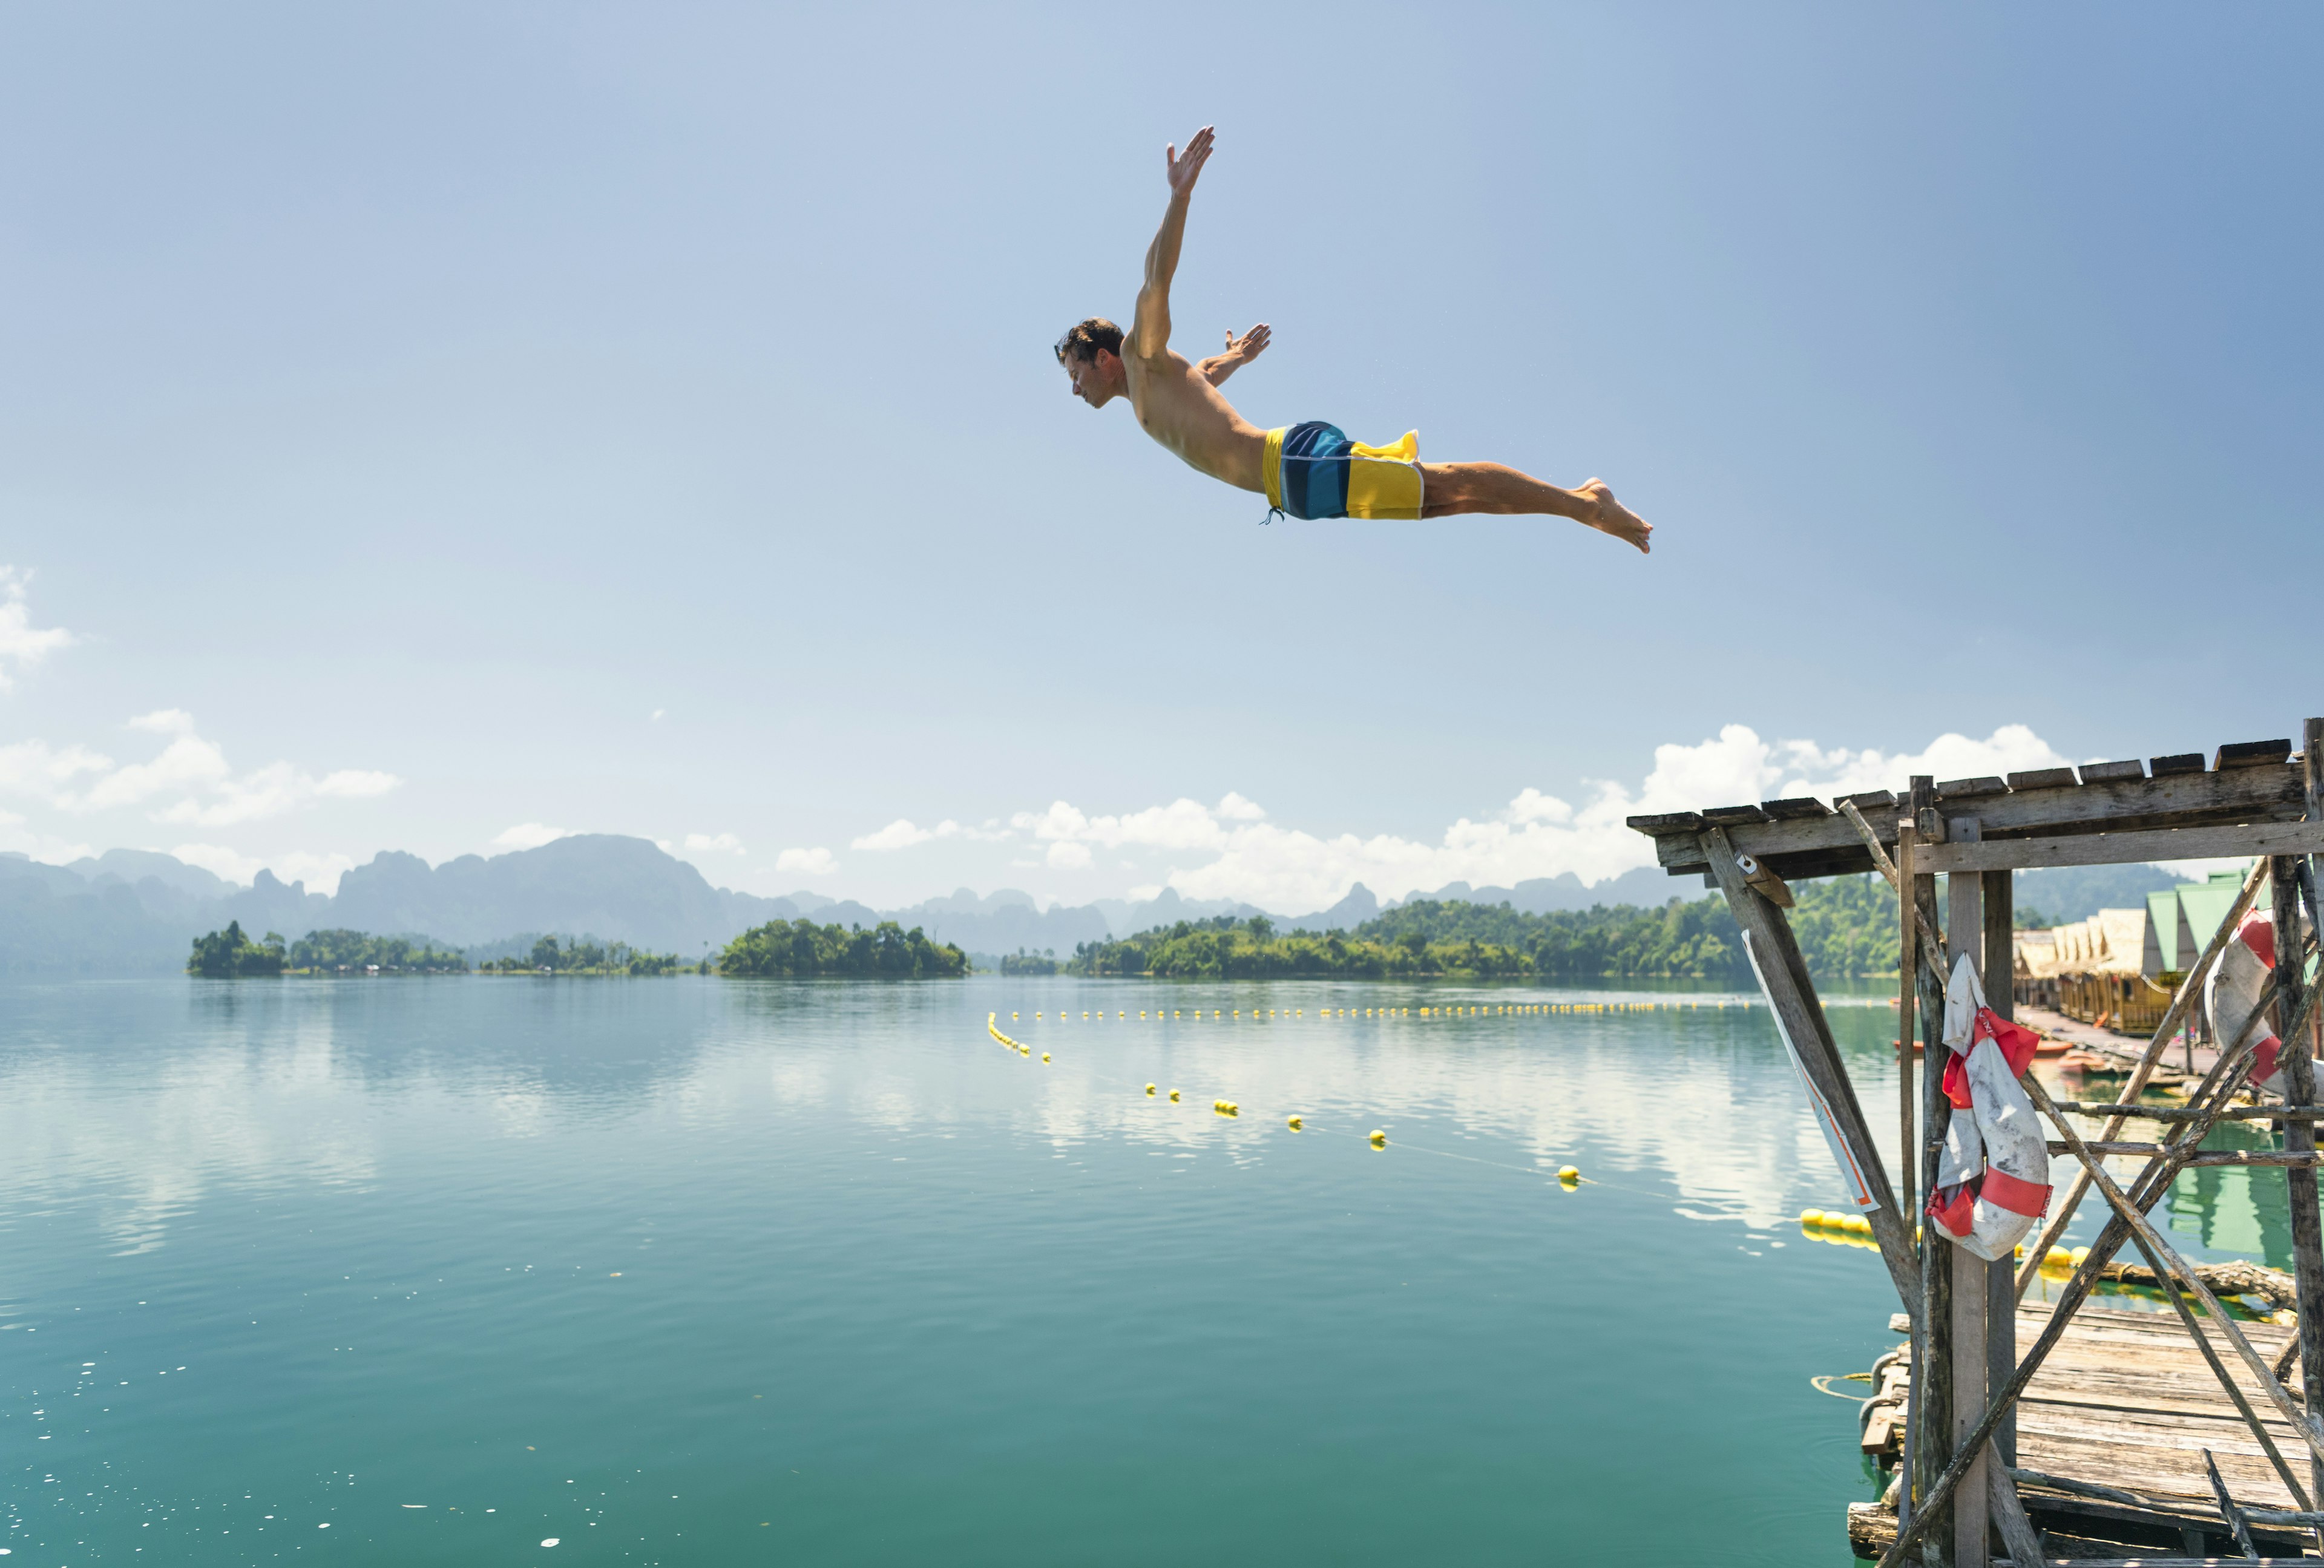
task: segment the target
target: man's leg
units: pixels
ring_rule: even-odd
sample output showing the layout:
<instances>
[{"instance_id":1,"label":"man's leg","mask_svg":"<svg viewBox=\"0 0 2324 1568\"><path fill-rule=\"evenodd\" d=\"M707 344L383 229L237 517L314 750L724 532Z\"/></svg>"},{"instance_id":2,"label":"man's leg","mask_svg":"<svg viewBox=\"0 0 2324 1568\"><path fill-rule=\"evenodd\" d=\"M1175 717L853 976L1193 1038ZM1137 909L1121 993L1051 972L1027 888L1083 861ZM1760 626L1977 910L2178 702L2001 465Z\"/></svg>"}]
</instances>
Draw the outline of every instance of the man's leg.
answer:
<instances>
[{"instance_id":1,"label":"man's leg","mask_svg":"<svg viewBox=\"0 0 2324 1568\"><path fill-rule=\"evenodd\" d=\"M1552 514L1566 517L1648 551L1652 526L1617 502L1608 485L1593 477L1577 490L1564 490L1498 463L1422 463L1425 487L1424 517L1432 518L1467 513L1518 514Z\"/></svg>"}]
</instances>

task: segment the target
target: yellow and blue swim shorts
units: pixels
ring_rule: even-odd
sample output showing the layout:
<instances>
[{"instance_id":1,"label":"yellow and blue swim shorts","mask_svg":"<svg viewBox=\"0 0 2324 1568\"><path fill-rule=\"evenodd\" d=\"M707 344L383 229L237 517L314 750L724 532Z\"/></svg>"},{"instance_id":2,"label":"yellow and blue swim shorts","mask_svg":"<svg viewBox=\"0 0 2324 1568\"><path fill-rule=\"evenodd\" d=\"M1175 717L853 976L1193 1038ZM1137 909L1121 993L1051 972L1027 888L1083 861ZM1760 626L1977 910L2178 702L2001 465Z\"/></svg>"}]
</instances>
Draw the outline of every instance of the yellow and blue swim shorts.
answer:
<instances>
[{"instance_id":1,"label":"yellow and blue swim shorts","mask_svg":"<svg viewBox=\"0 0 2324 1568\"><path fill-rule=\"evenodd\" d=\"M1268 431L1265 440L1264 477L1270 520L1277 512L1305 520L1342 518L1412 520L1421 518L1424 503L1424 476L1417 460L1417 433L1409 431L1394 446L1376 447L1350 441L1339 429L1326 422L1312 421Z\"/></svg>"}]
</instances>

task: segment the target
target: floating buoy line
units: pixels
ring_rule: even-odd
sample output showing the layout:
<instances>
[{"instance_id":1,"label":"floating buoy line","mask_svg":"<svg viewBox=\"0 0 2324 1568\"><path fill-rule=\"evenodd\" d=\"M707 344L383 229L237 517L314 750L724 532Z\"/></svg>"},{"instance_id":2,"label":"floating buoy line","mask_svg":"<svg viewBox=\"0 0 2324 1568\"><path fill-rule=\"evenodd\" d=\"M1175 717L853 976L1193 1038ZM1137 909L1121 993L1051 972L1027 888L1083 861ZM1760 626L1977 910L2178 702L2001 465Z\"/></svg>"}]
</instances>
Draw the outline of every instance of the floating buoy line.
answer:
<instances>
[{"instance_id":1,"label":"floating buoy line","mask_svg":"<svg viewBox=\"0 0 2324 1568\"><path fill-rule=\"evenodd\" d=\"M1317 1009L1319 1019L1423 1018L1433 1021L1453 1018L1550 1016L1738 1010L1750 1011L1757 1005L1747 999L1710 1001L1639 1001ZM1136 1021L1276 1021L1305 1019L1305 1009L1197 1009L1139 1010ZM1110 1020L1103 1009L1080 1011L1080 1021L1102 1023ZM1059 1010L1055 1021L1065 1024L1074 1020L1071 1010ZM1117 1009L1111 1021L1130 1022L1129 1010ZM1049 1021L1046 1009L1035 1011L1035 1021ZM1021 1022L1021 1013L1012 1010L1011 1022Z\"/></svg>"},{"instance_id":2,"label":"floating buoy line","mask_svg":"<svg viewBox=\"0 0 2324 1568\"><path fill-rule=\"evenodd\" d=\"M1490 1167L1538 1179L1554 1179L1563 1191L1573 1192L1582 1185L1600 1185L1593 1179L1583 1177L1576 1166L1565 1164L1551 1174L1535 1167L1521 1167L1453 1151L1432 1148L1407 1143L1397 1143L1400 1149ZM988 1013L987 1031L995 1041L1020 1056L1031 1057L1032 1048L1000 1029L997 1012ZM1214 1114L1226 1119L1240 1119L1240 1103L1219 1097L1211 1103ZM1328 1130L1309 1128L1305 1113L1294 1113L1285 1117L1286 1129L1294 1133ZM1390 1143L1385 1130L1372 1129L1364 1136L1370 1148L1383 1151ZM1142 1086L1143 1098L1157 1097L1158 1084L1149 1082ZM1182 1091L1173 1086L1167 1091L1167 1101L1180 1103ZM1041 1052L1040 1061L1051 1063L1051 1052Z\"/></svg>"}]
</instances>

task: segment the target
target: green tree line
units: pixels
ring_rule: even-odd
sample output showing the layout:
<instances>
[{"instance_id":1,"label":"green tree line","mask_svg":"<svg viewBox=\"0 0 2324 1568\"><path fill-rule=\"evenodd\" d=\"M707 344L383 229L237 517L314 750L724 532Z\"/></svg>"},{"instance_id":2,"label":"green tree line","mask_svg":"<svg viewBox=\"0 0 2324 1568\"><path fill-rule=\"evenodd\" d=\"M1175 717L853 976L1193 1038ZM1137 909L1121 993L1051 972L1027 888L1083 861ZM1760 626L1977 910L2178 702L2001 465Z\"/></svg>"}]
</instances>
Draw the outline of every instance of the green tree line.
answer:
<instances>
[{"instance_id":1,"label":"green tree line","mask_svg":"<svg viewBox=\"0 0 2324 1568\"><path fill-rule=\"evenodd\" d=\"M431 939L381 936L343 928L313 931L289 946L289 968L318 973L365 973L374 966L382 973L466 973L469 965L459 952L437 947Z\"/></svg>"},{"instance_id":2,"label":"green tree line","mask_svg":"<svg viewBox=\"0 0 2324 1568\"><path fill-rule=\"evenodd\" d=\"M1178 922L1118 940L1082 944L1064 967L1074 974L1206 978L1297 977L1595 980L1683 977L1748 987L1753 979L1736 925L1722 899L1715 896L1650 908L1626 905L1541 914L1462 901L1417 900L1388 911L1348 932L1281 934L1266 917ZM1895 901L1885 883L1868 874L1803 882L1790 920L1812 973L1828 978L1894 973L1897 963Z\"/></svg>"},{"instance_id":3,"label":"green tree line","mask_svg":"<svg viewBox=\"0 0 2324 1568\"><path fill-rule=\"evenodd\" d=\"M906 933L895 921L882 921L868 932L861 927L817 926L808 919L788 921L779 918L739 935L725 947L717 963L718 973L742 977L794 977L835 976L898 979L951 978L967 973L968 957L956 945L931 943L918 926Z\"/></svg>"},{"instance_id":4,"label":"green tree line","mask_svg":"<svg viewBox=\"0 0 2324 1568\"><path fill-rule=\"evenodd\" d=\"M214 931L193 940L186 973L209 978L231 978L245 976L278 976L283 973L287 956L282 936L267 932L263 943L252 941L235 920L223 931Z\"/></svg>"},{"instance_id":5,"label":"green tree line","mask_svg":"<svg viewBox=\"0 0 2324 1568\"><path fill-rule=\"evenodd\" d=\"M505 956L479 965L486 973L541 973L576 974L669 975L696 967L674 954L657 954L618 942L602 943L593 939L548 935L537 938L527 955Z\"/></svg>"}]
</instances>

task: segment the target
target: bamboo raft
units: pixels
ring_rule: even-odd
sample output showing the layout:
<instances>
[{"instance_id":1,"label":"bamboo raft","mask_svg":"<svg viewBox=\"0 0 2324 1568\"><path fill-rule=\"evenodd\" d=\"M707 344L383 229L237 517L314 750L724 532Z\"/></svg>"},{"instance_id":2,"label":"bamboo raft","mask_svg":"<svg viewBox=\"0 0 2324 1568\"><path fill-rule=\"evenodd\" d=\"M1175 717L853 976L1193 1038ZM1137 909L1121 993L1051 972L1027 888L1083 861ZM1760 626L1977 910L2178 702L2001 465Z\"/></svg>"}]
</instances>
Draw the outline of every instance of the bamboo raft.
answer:
<instances>
[{"instance_id":1,"label":"bamboo raft","mask_svg":"<svg viewBox=\"0 0 2324 1568\"><path fill-rule=\"evenodd\" d=\"M2127 1547L2152 1547L2175 1555L2241 1557L2232 1530L2213 1493L2202 1455L2209 1451L2238 1509L2290 1510L2298 1507L2174 1315L2085 1306L2018 1400L2016 1478L2025 1508L2042 1538L2045 1558L2122 1559ZM1896 1464L1912 1370L1909 1342L1875 1363L1876 1389L1864 1415L1861 1446L1887 1470ZM1877 1558L1894 1541L1896 1525L1893 1502L1851 1504L1847 1520L1850 1543L1858 1557ZM2246 1521L2256 1545L2270 1556L2297 1557L2315 1537L2294 1527ZM2301 1440L2267 1405L2257 1381L2236 1368L2247 1397L2261 1409L2280 1450L2296 1451ZM2253 1323L2243 1330L2261 1352L2273 1360L2294 1341L2295 1329ZM2029 1346L2049 1321L2049 1305L2030 1303L2016 1308L2016 1343ZM1890 1322L1891 1332L1908 1333L1909 1322L1899 1313ZM2104 1488L2076 1484L2073 1477L2106 1477Z\"/></svg>"}]
</instances>

